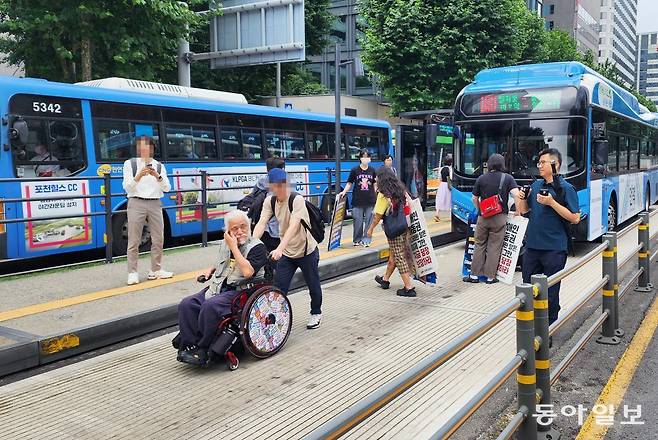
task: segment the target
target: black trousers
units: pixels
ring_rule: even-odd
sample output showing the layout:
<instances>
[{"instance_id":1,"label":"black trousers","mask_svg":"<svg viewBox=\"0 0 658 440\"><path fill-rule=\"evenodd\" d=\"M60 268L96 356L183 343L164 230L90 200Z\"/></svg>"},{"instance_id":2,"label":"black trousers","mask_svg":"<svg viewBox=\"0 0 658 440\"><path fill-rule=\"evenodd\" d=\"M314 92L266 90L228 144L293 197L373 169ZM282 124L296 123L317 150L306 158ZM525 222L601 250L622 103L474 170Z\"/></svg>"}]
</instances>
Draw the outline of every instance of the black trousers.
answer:
<instances>
[{"instance_id":1,"label":"black trousers","mask_svg":"<svg viewBox=\"0 0 658 440\"><path fill-rule=\"evenodd\" d=\"M549 276L553 275L565 267L567 259L567 251L561 251L527 249L524 255L522 275L524 283L531 283L531 275L542 274ZM549 325L558 319L558 314L560 309L559 298L560 283L548 288L549 312Z\"/></svg>"}]
</instances>

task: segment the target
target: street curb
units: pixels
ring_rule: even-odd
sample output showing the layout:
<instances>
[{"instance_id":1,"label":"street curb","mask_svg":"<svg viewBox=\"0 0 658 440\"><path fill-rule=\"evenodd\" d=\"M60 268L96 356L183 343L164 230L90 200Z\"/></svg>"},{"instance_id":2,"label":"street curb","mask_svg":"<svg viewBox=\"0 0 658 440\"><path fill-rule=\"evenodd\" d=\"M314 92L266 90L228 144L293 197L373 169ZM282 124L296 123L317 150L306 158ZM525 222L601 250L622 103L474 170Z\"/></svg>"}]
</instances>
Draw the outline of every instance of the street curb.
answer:
<instances>
[{"instance_id":1,"label":"street curb","mask_svg":"<svg viewBox=\"0 0 658 440\"><path fill-rule=\"evenodd\" d=\"M30 341L24 341L0 348L0 377L70 357L166 328L177 324L177 303L153 309L75 329L62 333L38 337ZM364 249L357 255L345 255L331 259L331 264L320 262L319 273L323 282L377 266L387 260L388 254L382 249ZM434 247L445 245L457 240L461 237L453 233L449 233L431 237ZM296 272L291 284L291 293L305 286L301 272Z\"/></svg>"}]
</instances>

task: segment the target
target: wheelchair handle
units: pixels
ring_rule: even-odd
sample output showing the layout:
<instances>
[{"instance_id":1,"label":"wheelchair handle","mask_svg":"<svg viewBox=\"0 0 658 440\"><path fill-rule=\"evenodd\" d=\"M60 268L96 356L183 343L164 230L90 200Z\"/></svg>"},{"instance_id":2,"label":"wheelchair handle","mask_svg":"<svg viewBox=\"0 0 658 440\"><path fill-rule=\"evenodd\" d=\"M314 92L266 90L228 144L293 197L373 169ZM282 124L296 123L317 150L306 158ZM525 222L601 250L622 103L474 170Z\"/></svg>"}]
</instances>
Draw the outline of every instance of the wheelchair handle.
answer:
<instances>
[{"instance_id":1,"label":"wheelchair handle","mask_svg":"<svg viewBox=\"0 0 658 440\"><path fill-rule=\"evenodd\" d=\"M196 281L200 283L204 283L208 281L208 278L203 274L197 277Z\"/></svg>"}]
</instances>

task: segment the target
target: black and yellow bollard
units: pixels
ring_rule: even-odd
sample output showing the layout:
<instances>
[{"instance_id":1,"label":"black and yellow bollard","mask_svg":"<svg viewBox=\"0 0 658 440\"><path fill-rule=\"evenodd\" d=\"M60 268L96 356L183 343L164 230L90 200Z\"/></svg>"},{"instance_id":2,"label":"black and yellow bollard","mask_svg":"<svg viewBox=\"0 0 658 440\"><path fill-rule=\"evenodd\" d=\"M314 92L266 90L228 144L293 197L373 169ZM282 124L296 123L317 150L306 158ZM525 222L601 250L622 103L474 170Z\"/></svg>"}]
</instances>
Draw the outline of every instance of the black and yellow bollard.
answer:
<instances>
[{"instance_id":1,"label":"black and yellow bollard","mask_svg":"<svg viewBox=\"0 0 658 440\"><path fill-rule=\"evenodd\" d=\"M638 244L642 245L642 249L638 253L638 267L643 270L638 279L638 284L634 291L643 292L649 292L652 290L653 286L650 280L650 260L649 256L650 244L650 235L649 224L650 218L648 212L642 212L640 215L641 223L638 227Z\"/></svg>"},{"instance_id":2,"label":"black and yellow bollard","mask_svg":"<svg viewBox=\"0 0 658 440\"><path fill-rule=\"evenodd\" d=\"M607 276L608 280L602 290L602 312L608 311L608 318L603 322L602 329L602 334L598 337L596 341L601 344L616 345L620 343L620 338L624 333L618 327L618 319L617 314L618 306L617 301L618 297L617 254L617 236L615 232L604 234L603 240L608 242L607 249L603 251L602 266L602 270L603 276Z\"/></svg>"},{"instance_id":3,"label":"black and yellow bollard","mask_svg":"<svg viewBox=\"0 0 658 440\"><path fill-rule=\"evenodd\" d=\"M516 287L517 297L521 297L521 306L516 312L516 332L517 352L522 354L523 362L517 371L518 403L519 411L523 411L526 415L518 431L518 439L523 440L537 440L536 397L537 390L536 385L535 356L534 305L534 290L531 284L521 284Z\"/></svg>"},{"instance_id":4,"label":"black and yellow bollard","mask_svg":"<svg viewBox=\"0 0 658 440\"><path fill-rule=\"evenodd\" d=\"M544 275L533 275L531 279L534 292L534 319L535 337L539 339L539 346L536 352L535 367L536 365L536 385L540 398L537 404L547 410L552 410L551 393L549 334L548 291L548 278ZM543 420L538 425L538 439L543 440L560 440L561 434L547 421Z\"/></svg>"}]
</instances>

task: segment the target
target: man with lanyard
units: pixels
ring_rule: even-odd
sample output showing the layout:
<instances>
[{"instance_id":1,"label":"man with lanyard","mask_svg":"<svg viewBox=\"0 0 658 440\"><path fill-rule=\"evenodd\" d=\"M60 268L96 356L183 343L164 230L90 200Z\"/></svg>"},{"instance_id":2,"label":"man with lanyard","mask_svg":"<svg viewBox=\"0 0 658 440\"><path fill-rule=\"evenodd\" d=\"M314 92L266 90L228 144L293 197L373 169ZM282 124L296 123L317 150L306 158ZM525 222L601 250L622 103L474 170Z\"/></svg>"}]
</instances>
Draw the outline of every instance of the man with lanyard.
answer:
<instances>
[{"instance_id":1,"label":"man with lanyard","mask_svg":"<svg viewBox=\"0 0 658 440\"><path fill-rule=\"evenodd\" d=\"M526 236L526 250L523 262L523 279L524 283L530 283L532 274L541 274L550 276L562 270L566 264L569 239L567 224L577 224L580 220L579 208L577 194L573 186L558 174L562 161L561 153L557 149L547 148L540 152L537 166L542 179L535 181L527 192L521 191L519 203L519 209L521 213L528 213L529 221ZM549 325L557 320L560 308L559 301L560 282L549 288Z\"/></svg>"}]
</instances>

